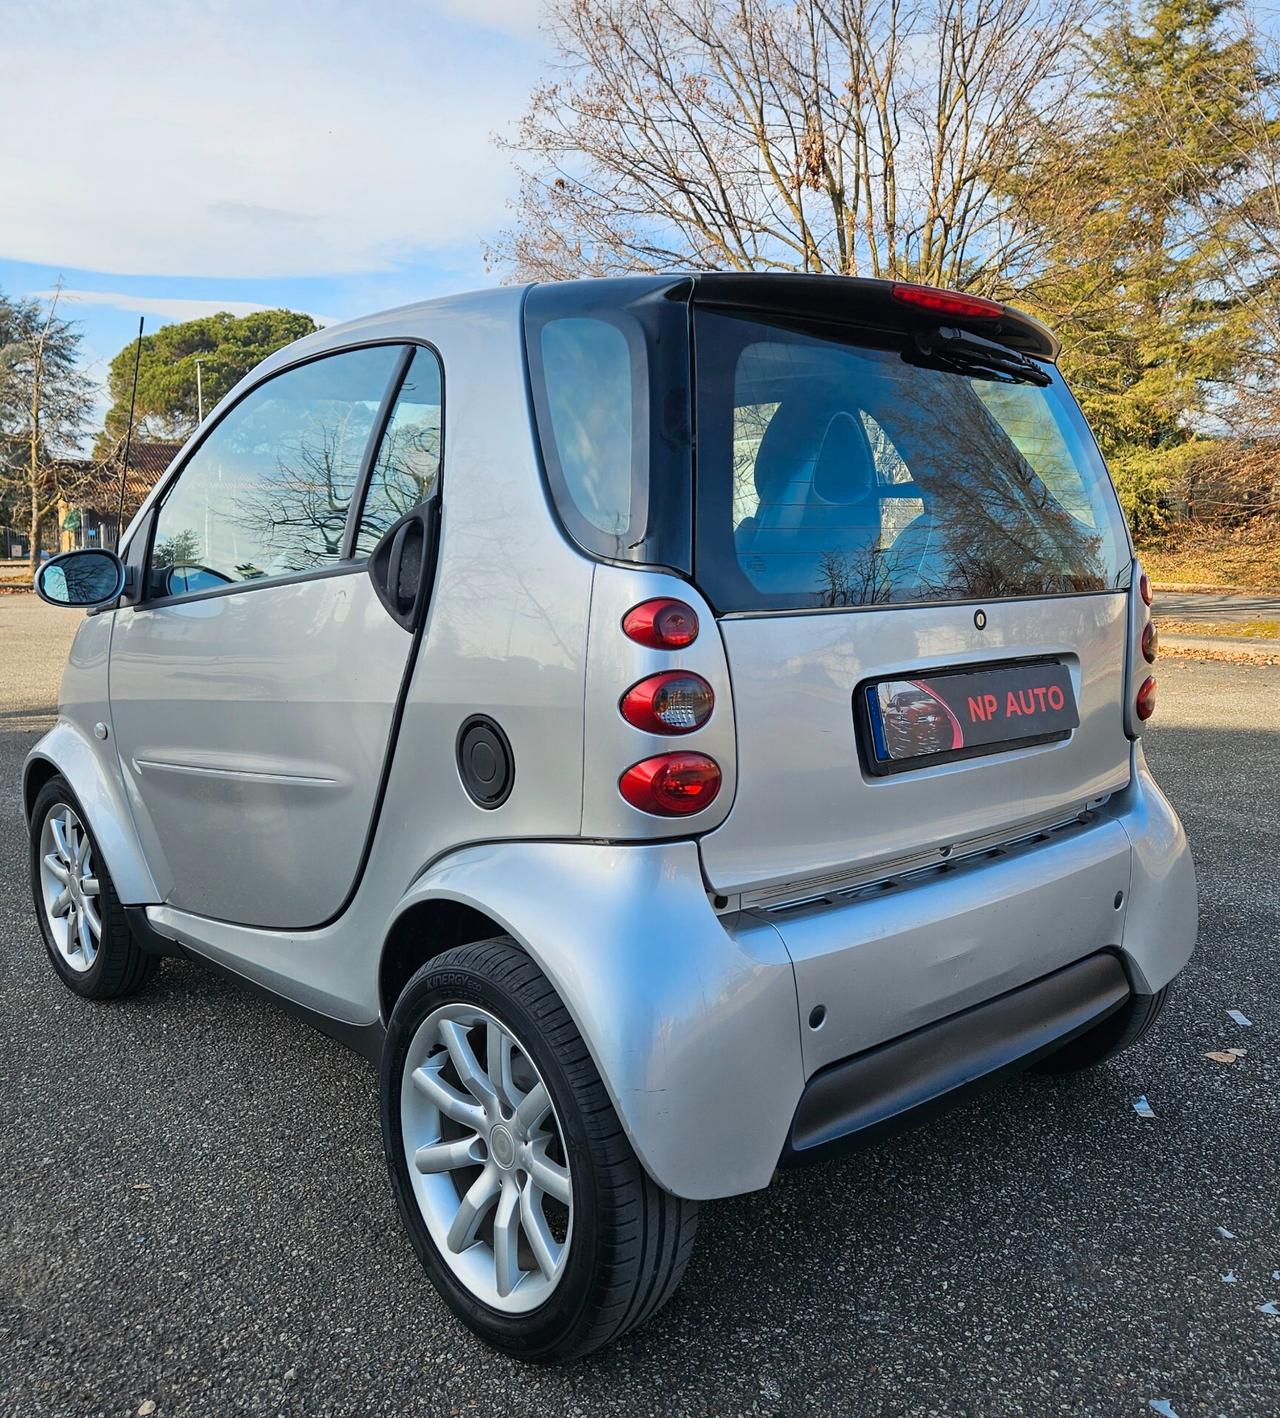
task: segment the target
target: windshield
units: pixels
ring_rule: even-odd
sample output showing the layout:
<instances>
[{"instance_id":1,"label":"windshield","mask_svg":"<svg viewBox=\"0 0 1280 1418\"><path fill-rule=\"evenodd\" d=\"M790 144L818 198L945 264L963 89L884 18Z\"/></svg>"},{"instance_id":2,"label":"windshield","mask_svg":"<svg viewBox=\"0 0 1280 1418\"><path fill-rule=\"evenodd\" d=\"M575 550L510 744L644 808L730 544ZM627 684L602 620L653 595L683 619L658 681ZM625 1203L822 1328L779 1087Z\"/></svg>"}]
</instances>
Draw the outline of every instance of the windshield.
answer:
<instances>
[{"instance_id":1,"label":"windshield","mask_svg":"<svg viewBox=\"0 0 1280 1418\"><path fill-rule=\"evenodd\" d=\"M1104 465L1078 408L1055 368L1047 385L1008 380L996 370L928 368L902 338L859 333L860 344L825 327L801 330L701 309L694 314L697 373L697 581L719 611L830 607L1090 593L1127 585L1130 555L1124 523Z\"/></svg>"}]
</instances>

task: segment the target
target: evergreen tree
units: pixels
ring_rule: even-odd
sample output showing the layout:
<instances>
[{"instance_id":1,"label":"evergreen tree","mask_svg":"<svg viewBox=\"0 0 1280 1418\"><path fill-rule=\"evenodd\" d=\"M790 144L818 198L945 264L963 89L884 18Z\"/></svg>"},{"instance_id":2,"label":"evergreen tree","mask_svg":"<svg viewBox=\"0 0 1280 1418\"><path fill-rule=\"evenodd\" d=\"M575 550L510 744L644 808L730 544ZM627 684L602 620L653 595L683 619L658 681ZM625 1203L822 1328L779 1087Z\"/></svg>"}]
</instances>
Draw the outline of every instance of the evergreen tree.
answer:
<instances>
[{"instance_id":1,"label":"evergreen tree","mask_svg":"<svg viewBox=\"0 0 1280 1418\"><path fill-rule=\"evenodd\" d=\"M1233 26L1233 0L1148 0L1136 14L1124 10L1091 42L1095 79L1084 136L1056 140L1048 134L1035 170L1020 176L1029 192L1044 191L1044 164L1057 164L1061 178L1052 212L1025 210L1028 220L1046 219L1046 260L1022 300L1042 314L1064 339L1063 367L1090 418L1136 527L1160 523L1164 491L1177 464L1191 455L1205 417L1248 355L1251 311L1232 279L1247 238L1231 196L1249 162L1246 111L1266 83L1255 42Z\"/></svg>"},{"instance_id":2,"label":"evergreen tree","mask_svg":"<svg viewBox=\"0 0 1280 1418\"><path fill-rule=\"evenodd\" d=\"M253 367L280 348L318 329L309 315L285 310L269 310L238 317L226 312L165 326L143 338L138 374L136 415L138 429L156 438L182 440L196 428L198 409L197 363L199 367L199 391L206 414ZM134 372L135 347L132 342L111 361L108 383L111 405L98 449L100 456L120 439L127 423Z\"/></svg>"}]
</instances>

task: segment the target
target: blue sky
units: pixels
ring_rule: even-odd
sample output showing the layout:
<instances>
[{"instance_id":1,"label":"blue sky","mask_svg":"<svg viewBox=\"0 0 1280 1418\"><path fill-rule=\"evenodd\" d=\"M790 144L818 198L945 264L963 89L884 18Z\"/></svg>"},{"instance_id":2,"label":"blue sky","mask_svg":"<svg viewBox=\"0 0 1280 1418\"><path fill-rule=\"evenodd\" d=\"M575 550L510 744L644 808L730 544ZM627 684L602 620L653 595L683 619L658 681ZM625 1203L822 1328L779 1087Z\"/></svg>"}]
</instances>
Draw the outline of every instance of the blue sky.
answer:
<instances>
[{"instance_id":1,"label":"blue sky","mask_svg":"<svg viewBox=\"0 0 1280 1418\"><path fill-rule=\"evenodd\" d=\"M330 321L498 279L484 270L483 247L508 221L516 174L493 135L512 134L534 85L548 74L549 48L539 30L540 0L204 0L170 0L164 7L118 0L0 0L6 55L0 98L0 290L10 295L45 295L63 278L67 314L83 323L85 363L96 380L146 316L146 328L216 310L284 306Z\"/></svg>"}]
</instances>

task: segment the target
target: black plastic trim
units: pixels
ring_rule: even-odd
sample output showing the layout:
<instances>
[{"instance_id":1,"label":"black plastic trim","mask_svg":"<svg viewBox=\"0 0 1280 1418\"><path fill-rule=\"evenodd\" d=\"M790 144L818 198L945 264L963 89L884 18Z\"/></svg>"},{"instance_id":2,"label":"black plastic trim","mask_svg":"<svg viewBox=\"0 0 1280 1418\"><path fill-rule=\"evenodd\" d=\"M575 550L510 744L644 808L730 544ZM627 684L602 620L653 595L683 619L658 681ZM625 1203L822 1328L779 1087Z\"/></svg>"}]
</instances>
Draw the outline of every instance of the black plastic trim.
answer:
<instances>
[{"instance_id":1,"label":"black plastic trim","mask_svg":"<svg viewBox=\"0 0 1280 1418\"><path fill-rule=\"evenodd\" d=\"M1130 985L1118 955L1108 950L1085 958L1036 981L820 1070L808 1081L798 1106L778 1165L788 1166L822 1159L861 1147L883 1136L910 1128L1008 1074L1025 1069L1123 1007L1130 997Z\"/></svg>"},{"instance_id":2,"label":"black plastic trim","mask_svg":"<svg viewBox=\"0 0 1280 1418\"><path fill-rule=\"evenodd\" d=\"M468 717L460 726L455 743L455 753L460 780L467 794L477 806L485 810L493 810L502 806L510 796L515 783L515 768L514 755L509 739L499 723L488 715L476 714ZM502 772L498 788L488 795L483 781L474 773L467 757L468 742L477 734L486 736L492 741Z\"/></svg>"},{"instance_id":3,"label":"black plastic trim","mask_svg":"<svg viewBox=\"0 0 1280 1418\"><path fill-rule=\"evenodd\" d=\"M157 931L147 915L147 907L143 905L122 906L134 939L144 953L158 957L185 957L189 954L178 942Z\"/></svg>"},{"instance_id":4,"label":"black plastic trim","mask_svg":"<svg viewBox=\"0 0 1280 1418\"><path fill-rule=\"evenodd\" d=\"M874 329L891 328L933 330L942 324L971 325L985 336L1027 354L1054 362L1061 344L1045 326L1024 312L1004 304L1000 318L965 320L952 315L942 315L897 299L892 294L894 281L873 278L792 273L703 272L695 276L693 304L747 314L824 320L845 326L861 324Z\"/></svg>"}]
</instances>

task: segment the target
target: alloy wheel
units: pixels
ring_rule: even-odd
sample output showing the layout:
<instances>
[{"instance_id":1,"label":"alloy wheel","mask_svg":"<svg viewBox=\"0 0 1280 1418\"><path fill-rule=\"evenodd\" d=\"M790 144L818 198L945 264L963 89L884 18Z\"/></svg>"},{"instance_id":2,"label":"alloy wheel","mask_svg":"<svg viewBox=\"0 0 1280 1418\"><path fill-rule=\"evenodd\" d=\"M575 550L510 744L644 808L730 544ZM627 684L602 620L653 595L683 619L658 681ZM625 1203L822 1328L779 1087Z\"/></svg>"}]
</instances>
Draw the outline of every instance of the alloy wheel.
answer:
<instances>
[{"instance_id":1,"label":"alloy wheel","mask_svg":"<svg viewBox=\"0 0 1280 1418\"><path fill-rule=\"evenodd\" d=\"M540 1071L516 1035L491 1012L456 1002L436 1009L418 1027L407 1053L401 1088L402 1140L412 1188L428 1230L442 1258L473 1297L506 1314L528 1313L546 1301L563 1275L571 1241L574 1210L572 1176L560 1123Z\"/></svg>"},{"instance_id":2,"label":"alloy wheel","mask_svg":"<svg viewBox=\"0 0 1280 1418\"><path fill-rule=\"evenodd\" d=\"M59 956L70 969L80 973L87 972L94 964L101 944L102 928L99 904L99 885L88 833L75 811L66 803L56 803L47 813L42 827L40 847L40 884L47 925Z\"/></svg>"}]
</instances>

